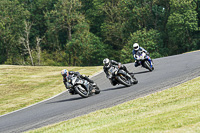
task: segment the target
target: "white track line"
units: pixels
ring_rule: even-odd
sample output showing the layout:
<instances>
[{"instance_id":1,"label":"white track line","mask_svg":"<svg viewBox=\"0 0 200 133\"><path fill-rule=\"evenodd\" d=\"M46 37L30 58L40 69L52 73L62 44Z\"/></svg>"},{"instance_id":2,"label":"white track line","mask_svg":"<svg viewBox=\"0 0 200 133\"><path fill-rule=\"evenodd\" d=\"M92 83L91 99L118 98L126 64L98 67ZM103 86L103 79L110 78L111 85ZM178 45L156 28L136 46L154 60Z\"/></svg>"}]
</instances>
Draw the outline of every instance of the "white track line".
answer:
<instances>
[{"instance_id":1,"label":"white track line","mask_svg":"<svg viewBox=\"0 0 200 133\"><path fill-rule=\"evenodd\" d=\"M36 105L41 103L52 99L68 91L66 90L54 96L39 102L28 106L21 109L16 110L14 111L0 116L1 117L14 113L28 108ZM100 72L92 76L91 77L91 78L96 76L103 72L103 71Z\"/></svg>"}]
</instances>

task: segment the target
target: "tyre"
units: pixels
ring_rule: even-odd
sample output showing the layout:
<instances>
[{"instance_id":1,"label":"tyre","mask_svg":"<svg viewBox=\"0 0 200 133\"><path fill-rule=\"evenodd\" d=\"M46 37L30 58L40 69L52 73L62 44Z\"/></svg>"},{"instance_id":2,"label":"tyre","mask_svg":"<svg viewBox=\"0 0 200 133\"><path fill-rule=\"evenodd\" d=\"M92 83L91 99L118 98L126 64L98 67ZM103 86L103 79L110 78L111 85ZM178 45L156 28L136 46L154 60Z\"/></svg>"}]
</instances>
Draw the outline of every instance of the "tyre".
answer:
<instances>
[{"instance_id":1,"label":"tyre","mask_svg":"<svg viewBox=\"0 0 200 133\"><path fill-rule=\"evenodd\" d=\"M122 76L117 76L118 81L122 84L128 87L132 85L131 82L131 80L126 78L124 75L120 75Z\"/></svg>"},{"instance_id":2,"label":"tyre","mask_svg":"<svg viewBox=\"0 0 200 133\"><path fill-rule=\"evenodd\" d=\"M153 69L153 65L152 68L149 62L150 61L145 61L144 64L146 68L150 71L153 71L154 67Z\"/></svg>"},{"instance_id":3,"label":"tyre","mask_svg":"<svg viewBox=\"0 0 200 133\"><path fill-rule=\"evenodd\" d=\"M96 86L95 90L95 94L99 94L100 92L100 90L98 86Z\"/></svg>"},{"instance_id":4,"label":"tyre","mask_svg":"<svg viewBox=\"0 0 200 133\"><path fill-rule=\"evenodd\" d=\"M133 84L137 84L138 82L138 81L134 76L133 79L134 80Z\"/></svg>"},{"instance_id":5,"label":"tyre","mask_svg":"<svg viewBox=\"0 0 200 133\"><path fill-rule=\"evenodd\" d=\"M82 97L85 98L89 97L89 91L88 93L87 88L86 90L83 86L79 85L77 86L74 87L74 88L77 93Z\"/></svg>"},{"instance_id":6,"label":"tyre","mask_svg":"<svg viewBox=\"0 0 200 133\"><path fill-rule=\"evenodd\" d=\"M135 78L133 73L130 74L133 79L133 84L137 84L138 82L139 81Z\"/></svg>"}]
</instances>

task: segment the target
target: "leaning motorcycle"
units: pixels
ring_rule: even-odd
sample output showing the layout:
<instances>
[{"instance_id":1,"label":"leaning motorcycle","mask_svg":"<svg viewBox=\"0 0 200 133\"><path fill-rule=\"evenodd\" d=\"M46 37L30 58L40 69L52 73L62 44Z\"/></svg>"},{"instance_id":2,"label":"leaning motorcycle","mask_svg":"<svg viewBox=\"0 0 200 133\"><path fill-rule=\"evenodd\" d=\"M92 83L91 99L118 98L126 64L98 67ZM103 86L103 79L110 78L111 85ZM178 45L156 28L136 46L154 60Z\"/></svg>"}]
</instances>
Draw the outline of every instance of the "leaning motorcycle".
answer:
<instances>
[{"instance_id":1,"label":"leaning motorcycle","mask_svg":"<svg viewBox=\"0 0 200 133\"><path fill-rule=\"evenodd\" d=\"M136 78L134 77L133 73L131 74L128 73L122 69L119 69L118 66L114 65L112 66L108 69L109 77L108 75L109 80L110 78L116 81L117 83L122 84L128 87L134 84L137 84L138 82Z\"/></svg>"},{"instance_id":2,"label":"leaning motorcycle","mask_svg":"<svg viewBox=\"0 0 200 133\"><path fill-rule=\"evenodd\" d=\"M96 85L94 86L86 80L81 78L79 78L75 76L70 76L72 77L68 77L67 86L68 89L73 89L71 90L75 93L73 94L79 94L81 97L86 98L93 94L99 94L100 92L100 90L98 86Z\"/></svg>"},{"instance_id":3,"label":"leaning motorcycle","mask_svg":"<svg viewBox=\"0 0 200 133\"><path fill-rule=\"evenodd\" d=\"M142 64L142 66L150 71L153 71L154 69L154 67L152 61L148 55L144 52L138 52L138 55L136 55L136 59L141 66Z\"/></svg>"}]
</instances>

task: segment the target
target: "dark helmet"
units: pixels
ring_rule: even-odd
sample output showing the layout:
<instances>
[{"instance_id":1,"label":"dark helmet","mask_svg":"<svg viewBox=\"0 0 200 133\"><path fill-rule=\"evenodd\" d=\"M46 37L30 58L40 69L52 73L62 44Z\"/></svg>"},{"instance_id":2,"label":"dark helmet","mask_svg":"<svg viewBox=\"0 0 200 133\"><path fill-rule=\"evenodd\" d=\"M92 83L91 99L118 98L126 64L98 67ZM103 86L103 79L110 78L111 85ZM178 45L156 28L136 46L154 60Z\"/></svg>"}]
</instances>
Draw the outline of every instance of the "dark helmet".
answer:
<instances>
[{"instance_id":1,"label":"dark helmet","mask_svg":"<svg viewBox=\"0 0 200 133\"><path fill-rule=\"evenodd\" d=\"M64 68L61 72L61 75L65 77L68 75L68 71L65 69Z\"/></svg>"}]
</instances>

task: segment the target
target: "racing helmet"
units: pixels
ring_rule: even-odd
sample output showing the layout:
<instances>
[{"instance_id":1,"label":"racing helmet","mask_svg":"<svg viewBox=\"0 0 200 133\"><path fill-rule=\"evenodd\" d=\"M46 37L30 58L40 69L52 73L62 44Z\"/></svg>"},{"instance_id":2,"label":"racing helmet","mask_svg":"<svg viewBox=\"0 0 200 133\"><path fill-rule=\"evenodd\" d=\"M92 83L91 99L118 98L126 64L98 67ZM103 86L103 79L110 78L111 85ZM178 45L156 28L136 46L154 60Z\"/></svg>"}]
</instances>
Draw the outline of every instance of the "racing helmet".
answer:
<instances>
[{"instance_id":1,"label":"racing helmet","mask_svg":"<svg viewBox=\"0 0 200 133\"><path fill-rule=\"evenodd\" d=\"M139 50L139 44L138 43L134 43L133 46L134 50L137 51Z\"/></svg>"},{"instance_id":2,"label":"racing helmet","mask_svg":"<svg viewBox=\"0 0 200 133\"><path fill-rule=\"evenodd\" d=\"M68 75L68 71L65 69L64 68L61 72L61 74L64 78L65 77Z\"/></svg>"},{"instance_id":3,"label":"racing helmet","mask_svg":"<svg viewBox=\"0 0 200 133\"><path fill-rule=\"evenodd\" d=\"M110 60L107 58L106 57L103 61L103 63L105 67L105 68L109 68L110 66Z\"/></svg>"}]
</instances>

